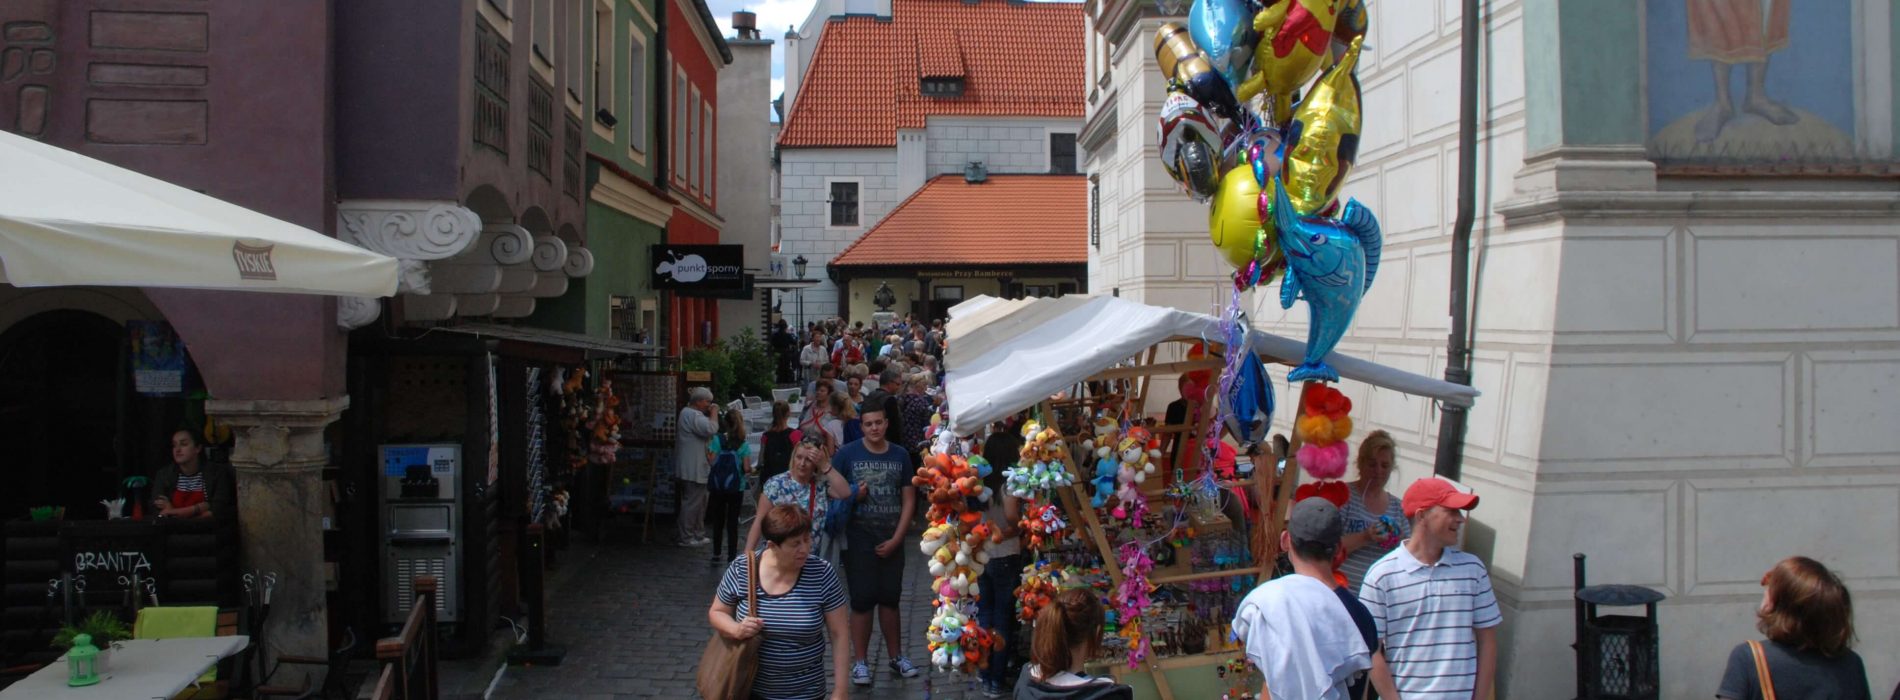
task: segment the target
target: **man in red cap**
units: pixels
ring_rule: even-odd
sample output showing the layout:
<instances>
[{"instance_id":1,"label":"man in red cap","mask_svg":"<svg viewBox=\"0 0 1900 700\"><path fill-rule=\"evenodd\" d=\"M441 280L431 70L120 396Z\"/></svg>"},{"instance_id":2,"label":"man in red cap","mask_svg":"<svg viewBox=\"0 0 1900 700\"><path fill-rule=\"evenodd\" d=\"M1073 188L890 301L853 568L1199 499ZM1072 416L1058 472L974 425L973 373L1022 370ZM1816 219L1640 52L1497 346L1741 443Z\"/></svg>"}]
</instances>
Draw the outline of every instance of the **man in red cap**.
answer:
<instances>
[{"instance_id":1,"label":"man in red cap","mask_svg":"<svg viewBox=\"0 0 1900 700\"><path fill-rule=\"evenodd\" d=\"M1477 506L1479 498L1468 487L1436 475L1415 481L1402 497L1402 510L1413 526L1411 537L1370 566L1358 596L1373 618L1386 653L1384 658L1403 698L1486 700L1492 692L1496 665L1496 628L1502 621L1485 565L1476 557L1457 548L1467 511Z\"/></svg>"}]
</instances>

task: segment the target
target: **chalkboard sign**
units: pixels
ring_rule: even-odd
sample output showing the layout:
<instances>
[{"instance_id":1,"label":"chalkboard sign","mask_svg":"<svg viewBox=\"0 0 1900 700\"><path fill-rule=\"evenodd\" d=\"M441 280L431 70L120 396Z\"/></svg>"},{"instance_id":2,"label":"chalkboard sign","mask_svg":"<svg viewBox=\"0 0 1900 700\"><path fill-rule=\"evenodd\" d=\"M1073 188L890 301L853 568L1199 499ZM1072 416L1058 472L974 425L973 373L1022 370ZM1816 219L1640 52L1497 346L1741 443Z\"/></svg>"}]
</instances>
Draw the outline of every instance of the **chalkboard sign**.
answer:
<instances>
[{"instance_id":1,"label":"chalkboard sign","mask_svg":"<svg viewBox=\"0 0 1900 700\"><path fill-rule=\"evenodd\" d=\"M141 578L154 578L163 571L165 534L156 522L118 520L114 521L69 521L62 528L63 551L66 559L62 566L77 576L84 576L89 593L124 590L127 586L119 581L123 577L128 583L135 571Z\"/></svg>"}]
</instances>

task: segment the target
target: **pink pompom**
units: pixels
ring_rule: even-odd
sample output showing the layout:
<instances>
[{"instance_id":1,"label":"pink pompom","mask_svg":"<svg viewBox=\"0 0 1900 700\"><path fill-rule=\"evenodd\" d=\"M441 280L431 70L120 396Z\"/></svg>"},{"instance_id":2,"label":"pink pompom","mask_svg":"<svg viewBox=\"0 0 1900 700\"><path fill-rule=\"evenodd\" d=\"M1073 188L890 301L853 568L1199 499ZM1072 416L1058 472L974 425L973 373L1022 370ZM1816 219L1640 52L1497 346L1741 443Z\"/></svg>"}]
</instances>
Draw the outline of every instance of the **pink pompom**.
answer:
<instances>
[{"instance_id":1,"label":"pink pompom","mask_svg":"<svg viewBox=\"0 0 1900 700\"><path fill-rule=\"evenodd\" d=\"M1303 445L1296 456L1301 468L1315 479L1323 480L1338 479L1345 475L1348 452L1347 443L1340 442L1324 446L1309 444Z\"/></svg>"}]
</instances>

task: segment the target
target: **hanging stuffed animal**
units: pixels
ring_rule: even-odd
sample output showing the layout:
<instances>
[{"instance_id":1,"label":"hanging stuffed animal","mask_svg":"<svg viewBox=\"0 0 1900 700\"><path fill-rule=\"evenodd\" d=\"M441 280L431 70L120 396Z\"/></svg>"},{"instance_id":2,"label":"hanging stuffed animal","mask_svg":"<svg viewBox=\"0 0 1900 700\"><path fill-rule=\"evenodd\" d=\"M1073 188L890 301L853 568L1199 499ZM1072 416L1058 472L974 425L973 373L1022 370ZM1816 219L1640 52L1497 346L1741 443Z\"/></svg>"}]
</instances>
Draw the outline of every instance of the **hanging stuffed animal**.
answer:
<instances>
[{"instance_id":1,"label":"hanging stuffed animal","mask_svg":"<svg viewBox=\"0 0 1900 700\"><path fill-rule=\"evenodd\" d=\"M1299 466L1317 481L1302 485L1295 491L1295 500L1317 495L1343 508L1349 497L1349 489L1340 479L1345 475L1349 448L1346 440L1352 432L1352 420L1348 415L1352 406L1350 399L1331 386L1314 383L1305 389L1300 416L1295 427L1303 443L1295 456Z\"/></svg>"}]
</instances>

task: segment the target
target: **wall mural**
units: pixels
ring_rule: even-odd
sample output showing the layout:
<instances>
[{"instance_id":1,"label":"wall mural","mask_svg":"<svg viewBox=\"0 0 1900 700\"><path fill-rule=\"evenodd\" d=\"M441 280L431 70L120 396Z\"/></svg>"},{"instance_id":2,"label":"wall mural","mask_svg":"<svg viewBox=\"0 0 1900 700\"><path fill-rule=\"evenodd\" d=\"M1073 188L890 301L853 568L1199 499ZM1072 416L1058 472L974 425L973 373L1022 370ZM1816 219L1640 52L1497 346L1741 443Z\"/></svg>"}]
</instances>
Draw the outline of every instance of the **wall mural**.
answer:
<instances>
[{"instance_id":1,"label":"wall mural","mask_svg":"<svg viewBox=\"0 0 1900 700\"><path fill-rule=\"evenodd\" d=\"M1889 60L1891 40L1887 22L1868 23L1869 3L1864 0L1845 2L1796 2L1792 0L1648 0L1646 36L1649 154L1667 169L1746 173L1880 174L1892 171L1891 75L1885 85L1874 85L1855 61L1871 59Z\"/></svg>"}]
</instances>

